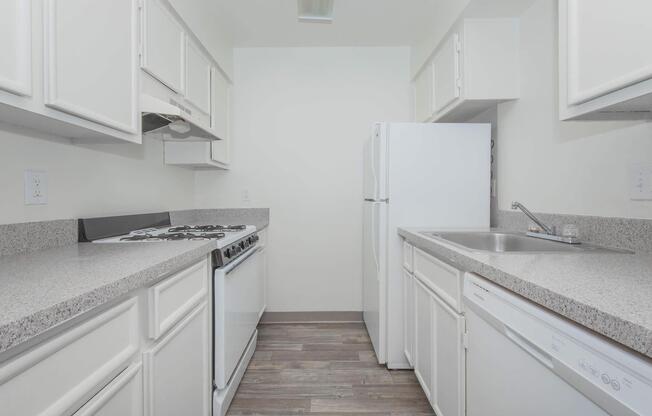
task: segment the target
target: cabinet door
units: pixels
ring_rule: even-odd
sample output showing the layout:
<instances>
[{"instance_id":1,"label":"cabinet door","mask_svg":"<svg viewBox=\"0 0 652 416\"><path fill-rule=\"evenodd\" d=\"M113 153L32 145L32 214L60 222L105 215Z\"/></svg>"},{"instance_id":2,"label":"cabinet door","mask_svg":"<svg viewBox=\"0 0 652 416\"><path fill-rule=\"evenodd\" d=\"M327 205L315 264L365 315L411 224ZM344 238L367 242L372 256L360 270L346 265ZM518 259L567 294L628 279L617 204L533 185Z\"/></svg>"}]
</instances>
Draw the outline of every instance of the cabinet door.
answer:
<instances>
[{"instance_id":1,"label":"cabinet door","mask_svg":"<svg viewBox=\"0 0 652 416\"><path fill-rule=\"evenodd\" d=\"M414 87L415 111L415 120L418 122L424 122L431 118L433 114L433 70L432 63L428 63L415 79Z\"/></svg>"},{"instance_id":2,"label":"cabinet door","mask_svg":"<svg viewBox=\"0 0 652 416\"><path fill-rule=\"evenodd\" d=\"M228 140L228 134L230 110L230 83L218 68L212 68L211 77L211 89L212 93L211 102L211 128L220 139Z\"/></svg>"},{"instance_id":3,"label":"cabinet door","mask_svg":"<svg viewBox=\"0 0 652 416\"><path fill-rule=\"evenodd\" d=\"M583 1L579 0L562 0L559 7L566 7L567 22L568 88L568 101L570 105L576 105L645 80L652 78L652 26L649 21L652 14L652 2L645 0L630 0L625 3L606 0Z\"/></svg>"},{"instance_id":4,"label":"cabinet door","mask_svg":"<svg viewBox=\"0 0 652 416\"><path fill-rule=\"evenodd\" d=\"M185 73L185 34L182 26L168 8L158 0L146 0L144 4L143 35L143 58L142 65L143 69L171 89L179 93L184 93Z\"/></svg>"},{"instance_id":5,"label":"cabinet door","mask_svg":"<svg viewBox=\"0 0 652 416\"><path fill-rule=\"evenodd\" d=\"M464 329L464 318L451 308L437 296L433 294L433 348L432 352L433 368L432 394L431 401L438 416L461 416L465 414L465 386L464 347L462 341Z\"/></svg>"},{"instance_id":6,"label":"cabinet door","mask_svg":"<svg viewBox=\"0 0 652 416\"><path fill-rule=\"evenodd\" d=\"M143 404L142 371L142 364L137 363L125 370L119 375L107 386L81 408L74 416L143 416L144 412Z\"/></svg>"},{"instance_id":7,"label":"cabinet door","mask_svg":"<svg viewBox=\"0 0 652 416\"><path fill-rule=\"evenodd\" d=\"M138 63L138 11L137 0L119 0L107 2L89 2L85 0L45 0L45 50L46 54L45 71L45 105L127 133L137 133L139 122L138 98L139 92Z\"/></svg>"},{"instance_id":8,"label":"cabinet door","mask_svg":"<svg viewBox=\"0 0 652 416\"><path fill-rule=\"evenodd\" d=\"M414 277L407 271L403 269L403 302L404 308L403 312L404 322L404 354L410 366L414 366L414 348L415 326L415 288Z\"/></svg>"},{"instance_id":9,"label":"cabinet door","mask_svg":"<svg viewBox=\"0 0 652 416\"><path fill-rule=\"evenodd\" d=\"M434 76L434 110L436 114L448 106L460 97L461 88L460 69L460 43L458 34L454 34L443 42L441 47L437 52L433 60Z\"/></svg>"},{"instance_id":10,"label":"cabinet door","mask_svg":"<svg viewBox=\"0 0 652 416\"><path fill-rule=\"evenodd\" d=\"M197 44L189 37L187 37L186 48L186 96L187 100L206 115L210 115L211 105L211 62Z\"/></svg>"},{"instance_id":11,"label":"cabinet door","mask_svg":"<svg viewBox=\"0 0 652 416\"><path fill-rule=\"evenodd\" d=\"M2 0L0 4L0 26L1 30L0 45L0 89L19 95L31 95L32 90L31 83L31 32L32 28L31 19L31 0Z\"/></svg>"},{"instance_id":12,"label":"cabinet door","mask_svg":"<svg viewBox=\"0 0 652 416\"><path fill-rule=\"evenodd\" d=\"M231 112L230 108L231 104L231 87L229 82L217 68L213 68L211 78L211 128L215 134L220 140L212 142L211 158L215 161L226 165L230 163L230 122Z\"/></svg>"},{"instance_id":13,"label":"cabinet door","mask_svg":"<svg viewBox=\"0 0 652 416\"><path fill-rule=\"evenodd\" d=\"M415 336L414 370L416 376L429 400L432 398L432 379L433 371L432 367L433 347L433 303L432 296L428 289L419 281L415 278L415 300L416 306L415 311L416 315Z\"/></svg>"},{"instance_id":14,"label":"cabinet door","mask_svg":"<svg viewBox=\"0 0 652 416\"><path fill-rule=\"evenodd\" d=\"M267 249L263 247L260 251L259 256L260 254L259 271L258 292L260 309L259 316L259 321L262 316L266 308L267 292Z\"/></svg>"},{"instance_id":15,"label":"cabinet door","mask_svg":"<svg viewBox=\"0 0 652 416\"><path fill-rule=\"evenodd\" d=\"M210 396L212 384L210 378L211 361L208 313L209 309L205 301L195 309L164 337L150 350L144 353L145 377L145 402L146 414L150 416L167 416L188 415L207 416L210 411Z\"/></svg>"}]
</instances>

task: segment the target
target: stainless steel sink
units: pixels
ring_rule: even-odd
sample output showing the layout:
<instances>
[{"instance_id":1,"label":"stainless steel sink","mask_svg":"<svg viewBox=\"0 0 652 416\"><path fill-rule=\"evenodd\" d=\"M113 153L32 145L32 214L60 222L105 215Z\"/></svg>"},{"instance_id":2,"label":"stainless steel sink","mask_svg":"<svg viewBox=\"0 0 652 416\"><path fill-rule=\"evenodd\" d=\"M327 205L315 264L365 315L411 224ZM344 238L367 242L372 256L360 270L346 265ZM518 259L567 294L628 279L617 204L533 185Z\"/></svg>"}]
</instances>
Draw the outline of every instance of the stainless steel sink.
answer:
<instances>
[{"instance_id":1,"label":"stainless steel sink","mask_svg":"<svg viewBox=\"0 0 652 416\"><path fill-rule=\"evenodd\" d=\"M609 252L616 253L627 253L627 251L611 249L588 244L568 244L538 239L515 233L495 232L490 231L486 232L422 232L422 234L428 237L442 240L472 251L478 251L498 253L508 253L512 252L531 253L542 253L546 252L555 253Z\"/></svg>"}]
</instances>

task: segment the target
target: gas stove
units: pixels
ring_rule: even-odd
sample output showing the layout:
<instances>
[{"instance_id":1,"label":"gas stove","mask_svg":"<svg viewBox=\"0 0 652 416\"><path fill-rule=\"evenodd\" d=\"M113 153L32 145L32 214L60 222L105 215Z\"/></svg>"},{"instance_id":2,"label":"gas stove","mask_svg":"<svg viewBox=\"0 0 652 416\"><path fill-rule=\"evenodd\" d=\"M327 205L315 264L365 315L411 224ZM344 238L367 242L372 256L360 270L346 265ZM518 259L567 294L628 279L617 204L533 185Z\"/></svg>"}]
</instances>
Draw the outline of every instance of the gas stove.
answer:
<instances>
[{"instance_id":1,"label":"gas stove","mask_svg":"<svg viewBox=\"0 0 652 416\"><path fill-rule=\"evenodd\" d=\"M215 224L203 225L171 225L168 213L96 218L79 220L79 229L80 241L98 243L143 243L200 240L215 240L215 249L212 254L214 268L222 267L234 260L255 246L258 240L255 226L241 225L219 225Z\"/></svg>"}]
</instances>

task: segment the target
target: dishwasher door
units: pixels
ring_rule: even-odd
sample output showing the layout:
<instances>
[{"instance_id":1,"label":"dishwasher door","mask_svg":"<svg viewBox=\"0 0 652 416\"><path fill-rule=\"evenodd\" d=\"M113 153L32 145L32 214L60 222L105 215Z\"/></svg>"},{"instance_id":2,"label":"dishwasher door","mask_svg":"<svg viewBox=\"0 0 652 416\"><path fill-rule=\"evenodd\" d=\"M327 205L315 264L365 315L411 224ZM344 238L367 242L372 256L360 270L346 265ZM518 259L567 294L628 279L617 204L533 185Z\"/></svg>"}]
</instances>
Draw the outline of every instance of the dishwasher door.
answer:
<instances>
[{"instance_id":1,"label":"dishwasher door","mask_svg":"<svg viewBox=\"0 0 652 416\"><path fill-rule=\"evenodd\" d=\"M468 338L467 367L467 416L636 416L652 415L652 363L574 324L479 277L467 274L465 278L464 297Z\"/></svg>"}]
</instances>

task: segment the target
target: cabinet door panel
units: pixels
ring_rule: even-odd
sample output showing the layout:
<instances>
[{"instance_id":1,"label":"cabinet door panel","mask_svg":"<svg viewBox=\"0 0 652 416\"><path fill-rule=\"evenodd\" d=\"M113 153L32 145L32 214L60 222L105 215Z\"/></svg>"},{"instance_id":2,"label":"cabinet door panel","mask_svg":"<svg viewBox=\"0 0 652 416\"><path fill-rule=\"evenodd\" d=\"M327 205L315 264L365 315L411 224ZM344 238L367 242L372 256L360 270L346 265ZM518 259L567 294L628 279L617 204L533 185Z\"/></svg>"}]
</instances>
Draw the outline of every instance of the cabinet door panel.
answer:
<instances>
[{"instance_id":1,"label":"cabinet door panel","mask_svg":"<svg viewBox=\"0 0 652 416\"><path fill-rule=\"evenodd\" d=\"M432 396L432 372L433 342L433 313L432 296L426 287L419 281L415 280L416 323L415 328L415 355L414 359L415 363L414 368L415 373L429 401Z\"/></svg>"},{"instance_id":2,"label":"cabinet door panel","mask_svg":"<svg viewBox=\"0 0 652 416\"><path fill-rule=\"evenodd\" d=\"M144 353L144 360L146 380L145 385L145 392L146 414L150 416L164 416L189 415L208 416L210 409L210 398L211 388L210 373L211 363L208 312L208 305L204 302L193 311L156 345L151 350Z\"/></svg>"},{"instance_id":3,"label":"cabinet door panel","mask_svg":"<svg viewBox=\"0 0 652 416\"><path fill-rule=\"evenodd\" d=\"M583 1L579 0L566 0L560 3L562 7L567 6L568 66L568 102L572 105L576 105L644 80L652 78L652 26L649 21L652 14L652 3L647 0L629 0L625 3L606 0Z\"/></svg>"},{"instance_id":4,"label":"cabinet door panel","mask_svg":"<svg viewBox=\"0 0 652 416\"><path fill-rule=\"evenodd\" d=\"M422 71L416 78L414 86L415 102L415 118L417 122L424 122L433 116L433 68L432 63L428 63Z\"/></svg>"},{"instance_id":5,"label":"cabinet door panel","mask_svg":"<svg viewBox=\"0 0 652 416\"><path fill-rule=\"evenodd\" d=\"M192 39L187 38L186 49L186 69L187 73L186 82L186 96L189 102L206 114L210 114L211 94L211 63L201 50Z\"/></svg>"},{"instance_id":6,"label":"cabinet door panel","mask_svg":"<svg viewBox=\"0 0 652 416\"><path fill-rule=\"evenodd\" d=\"M230 83L217 68L213 68L211 78L211 87L212 93L211 104L211 127L215 133L219 138L224 140L228 139L228 134L230 110L229 108L230 104Z\"/></svg>"},{"instance_id":7,"label":"cabinet door panel","mask_svg":"<svg viewBox=\"0 0 652 416\"><path fill-rule=\"evenodd\" d=\"M180 93L184 93L185 76L184 72L185 64L185 36L184 29L168 9L158 0L146 0L144 4L143 51L143 69L173 90Z\"/></svg>"},{"instance_id":8,"label":"cabinet door panel","mask_svg":"<svg viewBox=\"0 0 652 416\"><path fill-rule=\"evenodd\" d=\"M436 54L433 61L434 73L434 109L435 113L441 111L460 97L459 34L453 34L450 38L444 41L441 48Z\"/></svg>"},{"instance_id":9,"label":"cabinet door panel","mask_svg":"<svg viewBox=\"0 0 652 416\"><path fill-rule=\"evenodd\" d=\"M137 363L125 370L119 375L106 387L82 407L74 416L143 416L142 364Z\"/></svg>"},{"instance_id":10,"label":"cabinet door panel","mask_svg":"<svg viewBox=\"0 0 652 416\"><path fill-rule=\"evenodd\" d=\"M32 90L31 83L31 32L32 28L31 19L31 0L1 0L0 5L0 52L0 89L19 95L31 95Z\"/></svg>"},{"instance_id":11,"label":"cabinet door panel","mask_svg":"<svg viewBox=\"0 0 652 416\"><path fill-rule=\"evenodd\" d=\"M137 133L139 119L138 108L138 17L137 0L119 0L108 2L90 2L83 0L45 0L46 105L71 114L129 133Z\"/></svg>"},{"instance_id":12,"label":"cabinet door panel","mask_svg":"<svg viewBox=\"0 0 652 416\"><path fill-rule=\"evenodd\" d=\"M462 344L462 337L464 329L464 318L448 306L434 294L433 299L433 337L434 341L433 358L433 395L431 401L437 414L441 416L464 416L464 388L465 384L464 355L464 348Z\"/></svg>"},{"instance_id":13,"label":"cabinet door panel","mask_svg":"<svg viewBox=\"0 0 652 416\"><path fill-rule=\"evenodd\" d=\"M211 88L212 92L211 103L211 128L215 134L220 140L212 142L211 156L214 161L226 164L230 164L230 120L231 90L230 83L217 68L213 68L211 78Z\"/></svg>"},{"instance_id":14,"label":"cabinet door panel","mask_svg":"<svg viewBox=\"0 0 652 416\"><path fill-rule=\"evenodd\" d=\"M414 365L414 347L415 325L415 285L413 276L407 271L403 270L403 282L404 326L404 353L411 367Z\"/></svg>"}]
</instances>

